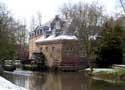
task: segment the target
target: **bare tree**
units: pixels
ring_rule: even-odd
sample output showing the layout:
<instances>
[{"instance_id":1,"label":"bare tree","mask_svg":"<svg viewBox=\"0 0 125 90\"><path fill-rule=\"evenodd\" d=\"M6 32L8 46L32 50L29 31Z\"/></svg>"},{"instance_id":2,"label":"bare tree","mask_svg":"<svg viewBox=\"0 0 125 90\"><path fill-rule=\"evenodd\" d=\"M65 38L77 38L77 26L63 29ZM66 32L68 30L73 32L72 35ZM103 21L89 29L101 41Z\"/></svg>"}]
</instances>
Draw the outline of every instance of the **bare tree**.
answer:
<instances>
[{"instance_id":1,"label":"bare tree","mask_svg":"<svg viewBox=\"0 0 125 90\"><path fill-rule=\"evenodd\" d=\"M81 46L85 49L86 53L86 57L89 57L91 54L93 50L93 45L91 45L91 44L90 36L93 36L93 38L91 38L92 39L94 39L94 36L95 34L99 33L99 30L103 23L105 19L105 16L103 14L104 10L102 4L101 6L98 2L94 2L91 4L85 3L81 3L80 1L80 3L72 5L71 4L67 5L69 4L64 4L64 6L61 10L62 13L66 19L71 19L71 23L69 27L66 32L68 33L66 34L71 33L75 33L78 38L83 42Z\"/></svg>"},{"instance_id":2,"label":"bare tree","mask_svg":"<svg viewBox=\"0 0 125 90\"><path fill-rule=\"evenodd\" d=\"M25 46L27 42L27 33L26 24L24 24L16 23L16 35L17 43L21 45L22 47L26 47Z\"/></svg>"},{"instance_id":3,"label":"bare tree","mask_svg":"<svg viewBox=\"0 0 125 90\"><path fill-rule=\"evenodd\" d=\"M36 27L41 26L42 26L42 14L39 12L37 12L35 16L32 16L30 26L30 30L33 31L34 31Z\"/></svg>"},{"instance_id":4,"label":"bare tree","mask_svg":"<svg viewBox=\"0 0 125 90\"><path fill-rule=\"evenodd\" d=\"M39 27L40 26L42 26L42 14L39 12L37 12L37 18Z\"/></svg>"},{"instance_id":5,"label":"bare tree","mask_svg":"<svg viewBox=\"0 0 125 90\"><path fill-rule=\"evenodd\" d=\"M32 16L30 26L30 30L33 31L34 31L35 27L36 27L36 23L35 18L36 17Z\"/></svg>"},{"instance_id":6,"label":"bare tree","mask_svg":"<svg viewBox=\"0 0 125 90\"><path fill-rule=\"evenodd\" d=\"M119 0L122 8L123 8L124 13L125 11L125 0Z\"/></svg>"}]
</instances>

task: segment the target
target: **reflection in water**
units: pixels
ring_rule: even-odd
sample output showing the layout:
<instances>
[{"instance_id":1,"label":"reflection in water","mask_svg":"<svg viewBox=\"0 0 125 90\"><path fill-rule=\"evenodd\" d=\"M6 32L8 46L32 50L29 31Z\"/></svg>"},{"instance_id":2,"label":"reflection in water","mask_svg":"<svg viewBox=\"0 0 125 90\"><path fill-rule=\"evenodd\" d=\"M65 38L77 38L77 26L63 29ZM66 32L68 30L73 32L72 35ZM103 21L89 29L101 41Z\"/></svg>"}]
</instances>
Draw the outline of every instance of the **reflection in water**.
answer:
<instances>
[{"instance_id":1,"label":"reflection in water","mask_svg":"<svg viewBox=\"0 0 125 90\"><path fill-rule=\"evenodd\" d=\"M34 74L34 75L30 77L29 82L29 90L44 90L42 89L44 84L45 82L46 84L46 74L43 74L38 73Z\"/></svg>"},{"instance_id":2,"label":"reflection in water","mask_svg":"<svg viewBox=\"0 0 125 90\"><path fill-rule=\"evenodd\" d=\"M18 85L26 88L30 90L125 90L125 85L123 84L116 84L118 83L114 84L108 83L103 81L95 80L92 79L87 77L84 73L72 72L73 73L66 72L68 73L32 73L31 75L31 73L27 75L20 75L22 74L18 75L13 73L7 73L3 76L12 82Z\"/></svg>"}]
</instances>

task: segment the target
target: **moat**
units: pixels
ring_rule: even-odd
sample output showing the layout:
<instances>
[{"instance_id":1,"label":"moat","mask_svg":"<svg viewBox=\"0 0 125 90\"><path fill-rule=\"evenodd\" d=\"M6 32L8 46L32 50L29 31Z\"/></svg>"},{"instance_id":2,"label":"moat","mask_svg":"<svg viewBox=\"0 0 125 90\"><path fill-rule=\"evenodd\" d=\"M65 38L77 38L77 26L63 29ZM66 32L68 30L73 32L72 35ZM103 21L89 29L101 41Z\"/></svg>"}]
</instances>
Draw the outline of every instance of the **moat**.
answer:
<instances>
[{"instance_id":1,"label":"moat","mask_svg":"<svg viewBox=\"0 0 125 90\"><path fill-rule=\"evenodd\" d=\"M83 72L65 72L55 73L51 72L43 73L34 72L26 71L18 71L14 72L5 72L3 76L10 81L19 86L25 87L26 88L30 90L125 90L125 86L123 82L123 84L116 83L118 82L114 83L110 83L100 80L95 80L90 77Z\"/></svg>"}]
</instances>

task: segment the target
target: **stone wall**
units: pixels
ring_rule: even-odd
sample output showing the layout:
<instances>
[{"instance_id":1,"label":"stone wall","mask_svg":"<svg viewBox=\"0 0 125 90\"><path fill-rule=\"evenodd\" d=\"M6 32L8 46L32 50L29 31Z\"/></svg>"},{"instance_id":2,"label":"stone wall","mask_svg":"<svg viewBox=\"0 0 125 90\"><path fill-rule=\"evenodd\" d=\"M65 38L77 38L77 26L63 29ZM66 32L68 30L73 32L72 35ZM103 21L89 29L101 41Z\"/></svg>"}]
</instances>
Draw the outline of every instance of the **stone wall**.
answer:
<instances>
[{"instance_id":1,"label":"stone wall","mask_svg":"<svg viewBox=\"0 0 125 90\"><path fill-rule=\"evenodd\" d=\"M29 38L29 59L31 59L33 51L34 52L39 52L39 49L35 42L35 41L41 37L41 35L37 36L35 36L31 38Z\"/></svg>"},{"instance_id":2,"label":"stone wall","mask_svg":"<svg viewBox=\"0 0 125 90\"><path fill-rule=\"evenodd\" d=\"M59 40L55 41L52 41L44 43L39 44L38 46L39 50L44 53L48 61L46 62L48 62L48 66L50 67L54 66L58 67L59 66L83 66L86 62L87 64L87 60L85 58L85 51L81 46L81 42L76 40L62 40L58 41Z\"/></svg>"},{"instance_id":3,"label":"stone wall","mask_svg":"<svg viewBox=\"0 0 125 90\"><path fill-rule=\"evenodd\" d=\"M70 41L64 41L62 44L62 63L61 61L62 66L83 66L84 63L87 63L87 60L85 58L86 54L84 49L82 48L81 43L81 42L76 40L72 40Z\"/></svg>"},{"instance_id":4,"label":"stone wall","mask_svg":"<svg viewBox=\"0 0 125 90\"><path fill-rule=\"evenodd\" d=\"M87 60L85 58L86 54L85 56L85 50L82 48L81 43L80 41L76 40L59 40L53 41L43 42L36 44L35 45L35 40L39 38L40 37L34 37L36 38L31 38L29 41L29 55L31 59L31 57L33 52L42 52L45 56L47 60L47 63L49 67L53 67L54 65L54 67L63 66L82 66L86 64L87 62Z\"/></svg>"},{"instance_id":5,"label":"stone wall","mask_svg":"<svg viewBox=\"0 0 125 90\"><path fill-rule=\"evenodd\" d=\"M47 44L41 45L39 43L38 48L40 49L40 53L41 51L46 57L48 61L47 62L48 66L50 67L54 66L58 66L60 63L62 59L61 53L62 47L61 43L50 43L52 44L45 43Z\"/></svg>"}]
</instances>

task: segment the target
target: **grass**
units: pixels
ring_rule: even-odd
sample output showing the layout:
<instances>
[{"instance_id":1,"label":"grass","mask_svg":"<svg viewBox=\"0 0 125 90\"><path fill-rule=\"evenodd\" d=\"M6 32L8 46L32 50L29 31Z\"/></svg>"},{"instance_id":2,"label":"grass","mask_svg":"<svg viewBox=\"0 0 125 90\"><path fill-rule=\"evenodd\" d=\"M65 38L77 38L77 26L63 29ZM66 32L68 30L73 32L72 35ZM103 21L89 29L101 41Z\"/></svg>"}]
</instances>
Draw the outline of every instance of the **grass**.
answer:
<instances>
[{"instance_id":1,"label":"grass","mask_svg":"<svg viewBox=\"0 0 125 90\"><path fill-rule=\"evenodd\" d=\"M99 78L112 80L116 79L117 75L116 73L107 71L101 71L97 73L96 72L94 76Z\"/></svg>"},{"instance_id":2,"label":"grass","mask_svg":"<svg viewBox=\"0 0 125 90\"><path fill-rule=\"evenodd\" d=\"M125 70L121 69L118 69L118 71L117 69L115 73L118 75L125 75Z\"/></svg>"},{"instance_id":3,"label":"grass","mask_svg":"<svg viewBox=\"0 0 125 90\"><path fill-rule=\"evenodd\" d=\"M103 80L107 82L114 83L120 83L118 84L122 83L125 83L125 70L123 69L112 69L102 68L104 69L100 68L94 68L92 73L90 69L90 68L87 68L86 70L88 73L90 75L94 78L92 79Z\"/></svg>"},{"instance_id":4,"label":"grass","mask_svg":"<svg viewBox=\"0 0 125 90\"><path fill-rule=\"evenodd\" d=\"M112 81L121 81L119 82L123 81L121 82L125 81L125 70L121 69L116 69L113 71L102 71L95 73L94 72L94 77L99 78L103 80Z\"/></svg>"}]
</instances>

